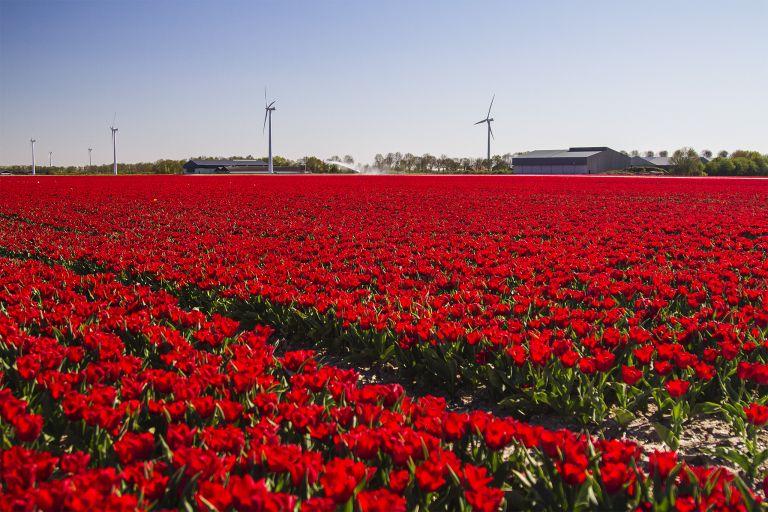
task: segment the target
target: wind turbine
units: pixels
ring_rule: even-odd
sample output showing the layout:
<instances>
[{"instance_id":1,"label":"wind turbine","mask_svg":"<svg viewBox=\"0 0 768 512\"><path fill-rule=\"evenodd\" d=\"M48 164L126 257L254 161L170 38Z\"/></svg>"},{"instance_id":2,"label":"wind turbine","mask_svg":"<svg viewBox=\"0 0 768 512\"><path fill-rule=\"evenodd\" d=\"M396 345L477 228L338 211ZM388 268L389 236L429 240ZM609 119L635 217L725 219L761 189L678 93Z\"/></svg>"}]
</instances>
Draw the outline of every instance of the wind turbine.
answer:
<instances>
[{"instance_id":1,"label":"wind turbine","mask_svg":"<svg viewBox=\"0 0 768 512\"><path fill-rule=\"evenodd\" d=\"M488 132L487 137L487 158L489 162L489 167L490 165L491 156L490 143L492 137L495 139L492 132L491 123L494 119L490 117L491 110L493 102L495 98L495 93L492 98L486 118L474 124L477 125L483 123L487 123L487 128Z\"/></svg>"},{"instance_id":2,"label":"wind turbine","mask_svg":"<svg viewBox=\"0 0 768 512\"><path fill-rule=\"evenodd\" d=\"M277 100L272 101L271 103L267 104L267 93L265 87L265 115L263 132L266 127L268 121L269 126L268 145L268 171L270 174L274 174L273 163L272 149L271 130L271 118L272 112L277 109L273 106Z\"/></svg>"},{"instance_id":3,"label":"wind turbine","mask_svg":"<svg viewBox=\"0 0 768 512\"><path fill-rule=\"evenodd\" d=\"M31 144L32 156L32 176L36 175L35 160L35 156L34 145L36 141L35 139L30 139Z\"/></svg>"},{"instance_id":4,"label":"wind turbine","mask_svg":"<svg viewBox=\"0 0 768 512\"><path fill-rule=\"evenodd\" d=\"M92 153L92 148L88 148L89 158L89 171L92 166L92 157L91 159Z\"/></svg>"},{"instance_id":5,"label":"wind turbine","mask_svg":"<svg viewBox=\"0 0 768 512\"><path fill-rule=\"evenodd\" d=\"M112 137L113 149L113 175L117 175L116 151L116 132L119 130L114 126L116 117L116 112L112 123L110 127Z\"/></svg>"},{"instance_id":6,"label":"wind turbine","mask_svg":"<svg viewBox=\"0 0 768 512\"><path fill-rule=\"evenodd\" d=\"M52 151L49 151L49 167L52 167Z\"/></svg>"}]
</instances>

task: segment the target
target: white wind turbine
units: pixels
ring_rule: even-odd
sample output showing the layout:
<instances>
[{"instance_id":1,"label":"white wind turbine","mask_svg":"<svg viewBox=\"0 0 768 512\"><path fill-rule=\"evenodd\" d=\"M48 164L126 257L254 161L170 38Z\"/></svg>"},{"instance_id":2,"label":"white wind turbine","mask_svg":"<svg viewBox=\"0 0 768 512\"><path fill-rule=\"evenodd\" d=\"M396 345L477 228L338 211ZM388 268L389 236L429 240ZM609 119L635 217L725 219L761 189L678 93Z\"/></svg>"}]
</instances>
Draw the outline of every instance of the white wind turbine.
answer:
<instances>
[{"instance_id":1,"label":"white wind turbine","mask_svg":"<svg viewBox=\"0 0 768 512\"><path fill-rule=\"evenodd\" d=\"M112 137L113 151L113 175L117 175L116 151L116 133L119 129L115 127L116 113L115 113L112 124L110 127Z\"/></svg>"},{"instance_id":2,"label":"white wind turbine","mask_svg":"<svg viewBox=\"0 0 768 512\"><path fill-rule=\"evenodd\" d=\"M32 176L36 175L35 158L35 147L34 147L36 140L32 138L30 139L32 154Z\"/></svg>"},{"instance_id":3,"label":"white wind turbine","mask_svg":"<svg viewBox=\"0 0 768 512\"><path fill-rule=\"evenodd\" d=\"M475 123L477 125L483 123L487 123L487 158L490 166L491 155L490 144L492 136L495 139L492 132L491 123L494 119L490 117L491 110L493 102L495 98L495 93L492 98L486 118Z\"/></svg>"},{"instance_id":4,"label":"white wind turbine","mask_svg":"<svg viewBox=\"0 0 768 512\"><path fill-rule=\"evenodd\" d=\"M91 155L92 157L92 152L93 148L88 148L89 162L89 167L88 165L89 171L92 166L92 160Z\"/></svg>"},{"instance_id":5,"label":"white wind turbine","mask_svg":"<svg viewBox=\"0 0 768 512\"><path fill-rule=\"evenodd\" d=\"M268 122L269 126L268 143L268 171L270 174L274 174L273 163L272 149L271 130L271 118L272 112L277 109L273 106L277 100L272 101L271 103L267 104L267 93L265 87L265 115L263 132L266 127Z\"/></svg>"}]
</instances>

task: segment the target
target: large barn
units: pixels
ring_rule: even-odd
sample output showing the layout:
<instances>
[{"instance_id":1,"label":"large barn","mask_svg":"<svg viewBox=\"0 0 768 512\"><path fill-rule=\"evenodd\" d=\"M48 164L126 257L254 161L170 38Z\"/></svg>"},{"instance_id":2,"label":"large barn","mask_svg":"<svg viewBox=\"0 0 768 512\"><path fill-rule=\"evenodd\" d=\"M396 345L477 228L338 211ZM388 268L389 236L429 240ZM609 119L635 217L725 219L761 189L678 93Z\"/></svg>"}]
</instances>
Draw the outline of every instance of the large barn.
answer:
<instances>
[{"instance_id":1,"label":"large barn","mask_svg":"<svg viewBox=\"0 0 768 512\"><path fill-rule=\"evenodd\" d=\"M184 166L184 172L187 174L218 174L247 173L258 173L267 171L267 163L261 160L190 160Z\"/></svg>"},{"instance_id":2,"label":"large barn","mask_svg":"<svg viewBox=\"0 0 768 512\"><path fill-rule=\"evenodd\" d=\"M268 163L262 160L190 160L184 166L184 174L264 174L268 173ZM281 167L275 166L274 169L275 174L303 174L306 172L304 167Z\"/></svg>"},{"instance_id":3,"label":"large barn","mask_svg":"<svg viewBox=\"0 0 768 512\"><path fill-rule=\"evenodd\" d=\"M572 147L568 149L550 150L538 150L525 153L513 157L514 174L591 174L624 169L630 166L630 157L607 147Z\"/></svg>"}]
</instances>

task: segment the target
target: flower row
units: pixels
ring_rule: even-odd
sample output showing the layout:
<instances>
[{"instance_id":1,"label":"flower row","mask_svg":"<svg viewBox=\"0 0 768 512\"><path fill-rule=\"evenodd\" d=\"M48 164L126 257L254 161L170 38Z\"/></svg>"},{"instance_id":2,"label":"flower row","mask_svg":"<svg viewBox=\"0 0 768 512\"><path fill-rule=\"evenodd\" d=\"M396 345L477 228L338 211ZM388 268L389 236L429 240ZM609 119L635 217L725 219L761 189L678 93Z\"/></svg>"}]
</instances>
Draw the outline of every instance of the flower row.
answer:
<instances>
[{"instance_id":1,"label":"flower row","mask_svg":"<svg viewBox=\"0 0 768 512\"><path fill-rule=\"evenodd\" d=\"M0 429L4 445L0 454L0 510L121 510L193 507L202 510L386 510L427 509L488 510L508 509L651 508L659 506L737 508L758 505L759 501L736 476L723 469L697 467L678 461L674 452L643 453L642 448L629 441L594 439L565 430L553 431L479 411L449 411L443 398L408 396L399 385L362 384L356 372L319 364L312 351L294 351L276 355L268 327L242 332L232 320L181 308L173 296L141 286L120 284L112 274L79 275L61 266L0 258L0 354L2 358ZM25 429L13 417L41 418L41 428Z\"/></svg>"}]
</instances>

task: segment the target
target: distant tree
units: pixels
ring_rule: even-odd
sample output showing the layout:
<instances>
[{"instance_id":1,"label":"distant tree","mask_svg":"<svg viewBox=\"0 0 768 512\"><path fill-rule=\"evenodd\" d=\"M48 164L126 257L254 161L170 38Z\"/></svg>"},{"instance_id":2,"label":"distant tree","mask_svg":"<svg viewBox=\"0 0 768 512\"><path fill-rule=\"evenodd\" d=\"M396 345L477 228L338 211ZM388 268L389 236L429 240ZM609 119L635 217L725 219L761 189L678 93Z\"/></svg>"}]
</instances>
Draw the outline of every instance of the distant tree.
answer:
<instances>
[{"instance_id":1,"label":"distant tree","mask_svg":"<svg viewBox=\"0 0 768 512\"><path fill-rule=\"evenodd\" d=\"M437 164L437 158L429 153L426 153L421 156L420 161L420 166L424 171L431 172L436 170Z\"/></svg>"},{"instance_id":2,"label":"distant tree","mask_svg":"<svg viewBox=\"0 0 768 512\"><path fill-rule=\"evenodd\" d=\"M718 157L708 162L705 167L706 174L712 176L732 176L736 174L736 167L734 164L733 160L726 157Z\"/></svg>"},{"instance_id":3,"label":"distant tree","mask_svg":"<svg viewBox=\"0 0 768 512\"><path fill-rule=\"evenodd\" d=\"M625 155L628 156L629 156L629 153L625 150L620 150L620 153Z\"/></svg>"},{"instance_id":4,"label":"distant tree","mask_svg":"<svg viewBox=\"0 0 768 512\"><path fill-rule=\"evenodd\" d=\"M343 160L337 155L334 155L327 159L329 160L327 161L340 162Z\"/></svg>"},{"instance_id":5,"label":"distant tree","mask_svg":"<svg viewBox=\"0 0 768 512\"><path fill-rule=\"evenodd\" d=\"M659 152L659 156L662 157L668 157L668 151L664 150L663 150Z\"/></svg>"},{"instance_id":6,"label":"distant tree","mask_svg":"<svg viewBox=\"0 0 768 512\"><path fill-rule=\"evenodd\" d=\"M275 155L273 157L273 165L276 167L287 167L292 166L293 162L287 158L281 156Z\"/></svg>"},{"instance_id":7,"label":"distant tree","mask_svg":"<svg viewBox=\"0 0 768 512\"><path fill-rule=\"evenodd\" d=\"M718 157L721 158L727 158L729 155L728 151L724 150L722 150L718 153Z\"/></svg>"},{"instance_id":8,"label":"distant tree","mask_svg":"<svg viewBox=\"0 0 768 512\"><path fill-rule=\"evenodd\" d=\"M713 155L713 153L711 150L705 149L703 151L702 149L701 156L702 156L708 159L711 159Z\"/></svg>"},{"instance_id":9,"label":"distant tree","mask_svg":"<svg viewBox=\"0 0 768 512\"><path fill-rule=\"evenodd\" d=\"M327 167L325 163L320 159L314 156L306 157L305 165L308 172L315 173L323 173L327 172Z\"/></svg>"},{"instance_id":10,"label":"distant tree","mask_svg":"<svg viewBox=\"0 0 768 512\"><path fill-rule=\"evenodd\" d=\"M675 151L670 160L672 173L677 175L692 176L699 176L704 175L704 166L697 152L693 148L687 147Z\"/></svg>"},{"instance_id":11,"label":"distant tree","mask_svg":"<svg viewBox=\"0 0 768 512\"><path fill-rule=\"evenodd\" d=\"M504 155L493 155L491 160L492 162L492 171L498 172L509 171L511 168L511 154L506 154ZM506 158L509 157L509 159Z\"/></svg>"},{"instance_id":12,"label":"distant tree","mask_svg":"<svg viewBox=\"0 0 768 512\"><path fill-rule=\"evenodd\" d=\"M645 152L645 157L654 157L655 155L654 151L650 150Z\"/></svg>"},{"instance_id":13,"label":"distant tree","mask_svg":"<svg viewBox=\"0 0 768 512\"><path fill-rule=\"evenodd\" d=\"M343 161L346 164L353 164L354 162L354 158L350 155L348 154L344 156Z\"/></svg>"},{"instance_id":14,"label":"distant tree","mask_svg":"<svg viewBox=\"0 0 768 512\"><path fill-rule=\"evenodd\" d=\"M631 151L630 156L636 157L639 156L639 151L635 149Z\"/></svg>"},{"instance_id":15,"label":"distant tree","mask_svg":"<svg viewBox=\"0 0 768 512\"><path fill-rule=\"evenodd\" d=\"M408 152L400 156L397 167L398 169L406 172L418 170L419 163L417 162L417 158L413 153Z\"/></svg>"}]
</instances>

